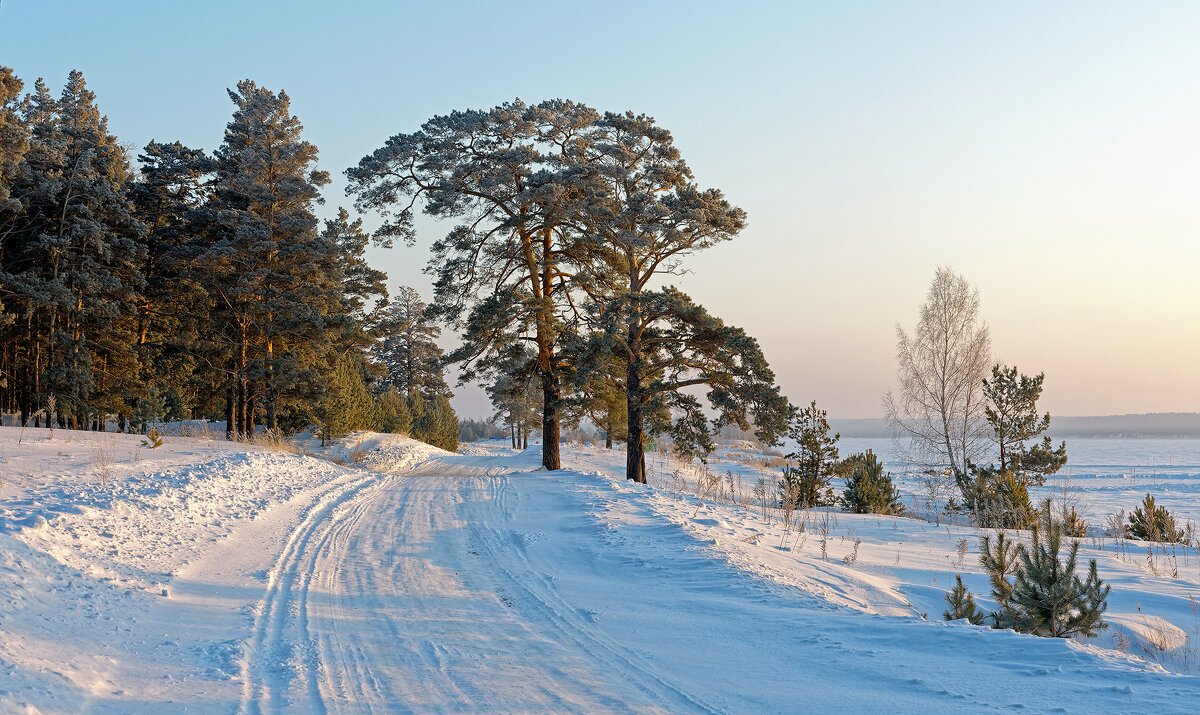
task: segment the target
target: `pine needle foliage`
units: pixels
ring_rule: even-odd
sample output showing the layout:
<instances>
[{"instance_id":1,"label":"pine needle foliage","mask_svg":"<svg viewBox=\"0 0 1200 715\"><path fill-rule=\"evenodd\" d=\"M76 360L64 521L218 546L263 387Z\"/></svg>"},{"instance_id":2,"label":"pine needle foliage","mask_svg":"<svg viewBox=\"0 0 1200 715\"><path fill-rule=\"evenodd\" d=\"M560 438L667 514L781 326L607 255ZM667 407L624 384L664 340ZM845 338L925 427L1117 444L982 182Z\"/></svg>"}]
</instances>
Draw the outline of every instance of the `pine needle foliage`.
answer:
<instances>
[{"instance_id":1,"label":"pine needle foliage","mask_svg":"<svg viewBox=\"0 0 1200 715\"><path fill-rule=\"evenodd\" d=\"M836 445L841 436L837 432L831 436L825 410L818 409L815 400L809 406L795 413L790 422L788 436L798 444L797 450L787 455L787 459L797 463L783 468L783 479L778 483L782 499L793 498L792 508L805 508L835 504L830 483L838 464L838 450Z\"/></svg>"},{"instance_id":2,"label":"pine needle foliage","mask_svg":"<svg viewBox=\"0 0 1200 715\"><path fill-rule=\"evenodd\" d=\"M965 507L978 527L985 528L1008 529L1028 529L1037 520L1037 513L1031 503L1028 490L1028 484L1023 477L1010 470L1001 471L995 467L975 468L975 478L963 486L966 496Z\"/></svg>"},{"instance_id":3,"label":"pine needle foliage","mask_svg":"<svg viewBox=\"0 0 1200 715\"><path fill-rule=\"evenodd\" d=\"M408 408L412 418L412 438L452 452L458 448L458 440L461 433L457 418L447 396L439 395L431 400L425 400L417 389L408 394Z\"/></svg>"},{"instance_id":4,"label":"pine needle foliage","mask_svg":"<svg viewBox=\"0 0 1200 715\"><path fill-rule=\"evenodd\" d=\"M967 473L957 476L965 507L977 525L984 528L1028 529L1038 517L1030 501L1028 488L1045 484L1046 477L1059 471L1067 462L1065 441L1055 448L1049 436L1044 436L1050 425L1050 414L1038 414L1036 403L1043 390L1044 373L1031 377L1019 373L1017 368L998 364L992 367L992 380L983 380L983 392L986 399L985 420L997 449L997 462L985 467L969 463Z\"/></svg>"},{"instance_id":5,"label":"pine needle foliage","mask_svg":"<svg viewBox=\"0 0 1200 715\"><path fill-rule=\"evenodd\" d=\"M1013 577L1020 566L1018 555L1022 547L1006 536L1005 532L999 531L994 542L987 534L981 538L980 558L981 564L988 573L991 586L991 595L1000 607L999 611L992 614L996 627L1005 627L1000 624L1005 621L1011 609L1010 603L1013 590Z\"/></svg>"},{"instance_id":6,"label":"pine needle foliage","mask_svg":"<svg viewBox=\"0 0 1200 715\"><path fill-rule=\"evenodd\" d=\"M349 355L340 359L328 381L326 395L319 401L316 412L323 446L328 440L341 438L353 431L372 428L376 424L375 402L366 386L360 362Z\"/></svg>"},{"instance_id":7,"label":"pine needle foliage","mask_svg":"<svg viewBox=\"0 0 1200 715\"><path fill-rule=\"evenodd\" d=\"M407 434L412 430L412 418L406 401L394 387L376 396L376 404L377 430L386 433L398 433Z\"/></svg>"},{"instance_id":8,"label":"pine needle foliage","mask_svg":"<svg viewBox=\"0 0 1200 715\"><path fill-rule=\"evenodd\" d=\"M844 460L844 464L850 467L851 472L840 501L846 510L856 513L872 513L888 515L902 515L904 510L899 493L895 488L890 473L885 473L877 456L870 449Z\"/></svg>"},{"instance_id":9,"label":"pine needle foliage","mask_svg":"<svg viewBox=\"0 0 1200 715\"><path fill-rule=\"evenodd\" d=\"M1127 532L1131 538L1146 541L1157 542L1184 543L1186 539L1183 531L1177 527L1174 516L1164 507L1156 506L1153 496L1147 493L1141 505L1135 508L1129 517L1129 526Z\"/></svg>"},{"instance_id":10,"label":"pine needle foliage","mask_svg":"<svg viewBox=\"0 0 1200 715\"><path fill-rule=\"evenodd\" d=\"M1076 636L1093 637L1108 626L1101 618L1107 607L1107 597L1111 589L1098 577L1096 561L1091 559L1086 580L1076 574L1079 542L1073 539L1063 559L1062 553L1063 526L1050 518L1034 526L1030 547L1019 550L1020 566L1015 575L1007 624L1017 631L1047 637L1069 638Z\"/></svg>"},{"instance_id":11,"label":"pine needle foliage","mask_svg":"<svg viewBox=\"0 0 1200 715\"><path fill-rule=\"evenodd\" d=\"M949 609L943 612L943 618L948 621L965 619L973 625L982 625L985 618L984 613L978 609L973 596L963 583L961 575L955 574L956 584L953 590L944 595L949 607Z\"/></svg>"}]
</instances>

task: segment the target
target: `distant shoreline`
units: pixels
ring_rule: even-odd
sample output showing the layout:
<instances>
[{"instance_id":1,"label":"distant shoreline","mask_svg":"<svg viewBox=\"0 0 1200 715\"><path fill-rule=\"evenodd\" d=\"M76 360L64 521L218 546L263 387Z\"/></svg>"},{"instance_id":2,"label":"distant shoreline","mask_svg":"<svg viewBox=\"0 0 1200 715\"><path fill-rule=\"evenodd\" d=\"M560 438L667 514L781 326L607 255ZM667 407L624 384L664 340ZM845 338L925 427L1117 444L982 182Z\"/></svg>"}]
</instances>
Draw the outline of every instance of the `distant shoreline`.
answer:
<instances>
[{"instance_id":1,"label":"distant shoreline","mask_svg":"<svg viewBox=\"0 0 1200 715\"><path fill-rule=\"evenodd\" d=\"M1074 416L1052 417L1049 433L1054 439L1083 438L1200 438L1200 413L1150 413L1102 416ZM884 438L890 436L883 418L835 418L828 421L832 429L843 437L864 438Z\"/></svg>"}]
</instances>

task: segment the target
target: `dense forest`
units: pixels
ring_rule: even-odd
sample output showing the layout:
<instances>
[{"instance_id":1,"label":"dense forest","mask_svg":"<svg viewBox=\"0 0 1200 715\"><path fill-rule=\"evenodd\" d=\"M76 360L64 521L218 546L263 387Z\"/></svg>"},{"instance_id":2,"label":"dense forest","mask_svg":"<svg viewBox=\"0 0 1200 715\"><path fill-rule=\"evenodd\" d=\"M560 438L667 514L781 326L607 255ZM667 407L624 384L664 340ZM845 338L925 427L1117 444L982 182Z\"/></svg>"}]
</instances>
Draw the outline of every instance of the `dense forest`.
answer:
<instances>
[{"instance_id":1,"label":"dense forest","mask_svg":"<svg viewBox=\"0 0 1200 715\"><path fill-rule=\"evenodd\" d=\"M317 169L317 148L302 138L302 124L290 111L289 98L246 80L228 93L234 108L221 145L210 153L174 142L149 142L133 159L108 126L81 72L72 72L57 99L41 79L23 96L23 84L7 67L0 69L0 405L26 424L104 430L109 422L125 431L164 419L224 419L229 439L250 437L257 428L280 434L314 427L325 437L364 427L410 432L452 448L459 430L441 370L441 352L428 336L423 306L410 288L389 303L384 274L367 265L363 254L371 238L345 210L322 223L314 212L329 174Z\"/></svg>"}]
</instances>

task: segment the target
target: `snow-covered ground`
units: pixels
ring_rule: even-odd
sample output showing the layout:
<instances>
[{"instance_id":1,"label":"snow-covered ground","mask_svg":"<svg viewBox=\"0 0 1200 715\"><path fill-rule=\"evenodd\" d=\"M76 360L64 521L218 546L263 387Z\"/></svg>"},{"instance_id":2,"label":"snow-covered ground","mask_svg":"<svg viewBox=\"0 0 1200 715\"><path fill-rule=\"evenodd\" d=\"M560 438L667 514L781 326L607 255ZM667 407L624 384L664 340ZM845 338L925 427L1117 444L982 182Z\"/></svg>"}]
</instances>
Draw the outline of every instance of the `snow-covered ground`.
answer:
<instances>
[{"instance_id":1,"label":"snow-covered ground","mask_svg":"<svg viewBox=\"0 0 1200 715\"><path fill-rule=\"evenodd\" d=\"M711 462L722 483L697 484L694 471L652 454L652 487L621 480L624 454L591 447L564 450L565 471L541 472L537 452L470 444L455 455L398 436L361 434L327 448L305 443L297 453L172 435L153 451L134 436L2 427L0 445L0 712L327 711L593 711L1032 710L1192 712L1200 698L1195 659L1200 562L1193 549L1158 555L1096 535L1084 543L1111 586L1109 630L1091 644L1045 639L942 621L943 595L958 572L987 608L987 583L977 564L978 531L968 527L820 510L801 515L805 529L785 527L753 498L753 482L778 473L748 464L758 455L727 449ZM1200 476L1180 458L1174 477L1124 476L1074 474L1092 522L1129 495L1163 487L1172 508L1197 508L1185 495Z\"/></svg>"}]
</instances>

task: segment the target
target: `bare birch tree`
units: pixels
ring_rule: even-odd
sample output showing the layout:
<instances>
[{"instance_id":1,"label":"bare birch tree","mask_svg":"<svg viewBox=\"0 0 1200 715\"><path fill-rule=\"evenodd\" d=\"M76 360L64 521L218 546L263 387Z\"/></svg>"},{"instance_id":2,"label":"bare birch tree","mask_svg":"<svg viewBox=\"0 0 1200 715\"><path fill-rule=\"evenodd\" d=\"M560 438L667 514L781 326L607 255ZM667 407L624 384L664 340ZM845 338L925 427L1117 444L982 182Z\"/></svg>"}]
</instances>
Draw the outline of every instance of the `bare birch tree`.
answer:
<instances>
[{"instance_id":1,"label":"bare birch tree","mask_svg":"<svg viewBox=\"0 0 1200 715\"><path fill-rule=\"evenodd\" d=\"M987 435L983 418L984 400L982 391L984 379L990 375L991 345L988 327L979 317L979 291L948 267L939 267L921 309L916 331L910 335L897 323L897 390L888 390L883 399L885 416L900 445L900 451L908 461L929 468L949 468L960 491L966 483L969 463L973 463L986 444Z\"/></svg>"}]
</instances>

